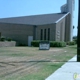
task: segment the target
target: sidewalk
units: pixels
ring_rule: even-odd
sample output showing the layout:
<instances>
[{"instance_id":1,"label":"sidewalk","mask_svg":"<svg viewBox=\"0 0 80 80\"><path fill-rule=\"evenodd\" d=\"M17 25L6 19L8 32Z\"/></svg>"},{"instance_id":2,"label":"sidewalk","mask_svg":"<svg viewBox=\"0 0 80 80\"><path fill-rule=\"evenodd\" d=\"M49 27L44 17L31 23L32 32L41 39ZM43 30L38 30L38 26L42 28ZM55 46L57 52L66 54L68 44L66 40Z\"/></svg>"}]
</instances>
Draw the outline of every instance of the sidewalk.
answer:
<instances>
[{"instance_id":1,"label":"sidewalk","mask_svg":"<svg viewBox=\"0 0 80 80\"><path fill-rule=\"evenodd\" d=\"M74 74L77 73L77 75L75 79L76 80L80 80L80 62L76 62L77 60L77 56L74 57L63 65L64 66L60 66L62 67L60 68L51 75L46 79L44 80L74 80Z\"/></svg>"}]
</instances>

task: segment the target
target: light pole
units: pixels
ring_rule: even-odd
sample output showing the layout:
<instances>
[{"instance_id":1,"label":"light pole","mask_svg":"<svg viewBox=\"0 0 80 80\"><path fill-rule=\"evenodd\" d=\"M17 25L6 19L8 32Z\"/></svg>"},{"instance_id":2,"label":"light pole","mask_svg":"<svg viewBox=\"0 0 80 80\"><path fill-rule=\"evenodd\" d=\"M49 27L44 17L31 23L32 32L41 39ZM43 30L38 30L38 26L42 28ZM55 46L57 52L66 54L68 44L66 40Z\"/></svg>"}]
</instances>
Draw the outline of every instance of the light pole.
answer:
<instances>
[{"instance_id":1,"label":"light pole","mask_svg":"<svg viewBox=\"0 0 80 80\"><path fill-rule=\"evenodd\" d=\"M80 62L80 0L78 0L78 29L77 42L77 62Z\"/></svg>"}]
</instances>

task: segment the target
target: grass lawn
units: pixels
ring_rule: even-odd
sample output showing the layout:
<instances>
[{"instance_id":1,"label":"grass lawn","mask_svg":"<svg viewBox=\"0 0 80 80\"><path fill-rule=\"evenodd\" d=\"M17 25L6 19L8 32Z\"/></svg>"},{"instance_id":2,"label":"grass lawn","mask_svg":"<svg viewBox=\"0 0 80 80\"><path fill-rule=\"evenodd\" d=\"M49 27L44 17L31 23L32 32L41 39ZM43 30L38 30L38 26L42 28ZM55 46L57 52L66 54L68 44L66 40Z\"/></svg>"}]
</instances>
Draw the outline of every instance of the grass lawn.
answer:
<instances>
[{"instance_id":1,"label":"grass lawn","mask_svg":"<svg viewBox=\"0 0 80 80\"><path fill-rule=\"evenodd\" d=\"M69 47L61 48L52 48L48 51L49 50L44 51L46 50L41 50L41 52L38 48L30 47L4 47L0 48L0 80L44 80L56 70L59 68L67 61L77 54L77 47L75 46L67 46Z\"/></svg>"}]
</instances>

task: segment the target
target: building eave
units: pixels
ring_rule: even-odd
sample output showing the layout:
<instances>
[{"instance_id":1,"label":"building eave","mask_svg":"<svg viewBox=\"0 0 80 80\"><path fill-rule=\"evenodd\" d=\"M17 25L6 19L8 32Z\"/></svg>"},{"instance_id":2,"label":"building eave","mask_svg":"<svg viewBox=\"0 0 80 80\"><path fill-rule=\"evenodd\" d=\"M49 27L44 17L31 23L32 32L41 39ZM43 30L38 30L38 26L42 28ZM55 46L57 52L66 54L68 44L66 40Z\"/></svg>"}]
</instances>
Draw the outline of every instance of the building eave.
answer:
<instances>
[{"instance_id":1,"label":"building eave","mask_svg":"<svg viewBox=\"0 0 80 80\"><path fill-rule=\"evenodd\" d=\"M55 22L56 23L57 23L67 16L67 15L71 13L69 12L66 14Z\"/></svg>"}]
</instances>

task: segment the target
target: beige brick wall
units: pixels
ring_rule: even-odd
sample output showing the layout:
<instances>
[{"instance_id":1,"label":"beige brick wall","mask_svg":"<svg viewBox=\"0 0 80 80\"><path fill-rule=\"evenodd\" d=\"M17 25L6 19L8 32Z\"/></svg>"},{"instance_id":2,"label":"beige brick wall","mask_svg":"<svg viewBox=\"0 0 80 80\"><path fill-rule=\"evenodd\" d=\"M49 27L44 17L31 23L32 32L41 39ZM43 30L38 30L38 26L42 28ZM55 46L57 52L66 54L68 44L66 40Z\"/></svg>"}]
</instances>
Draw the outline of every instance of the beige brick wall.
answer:
<instances>
[{"instance_id":1,"label":"beige brick wall","mask_svg":"<svg viewBox=\"0 0 80 80\"><path fill-rule=\"evenodd\" d=\"M15 47L16 46L16 42L14 41L7 41L1 42L0 40L0 47Z\"/></svg>"},{"instance_id":2,"label":"beige brick wall","mask_svg":"<svg viewBox=\"0 0 80 80\"><path fill-rule=\"evenodd\" d=\"M56 41L64 41L65 39L65 18L62 19L62 20L57 23L56 24Z\"/></svg>"},{"instance_id":3,"label":"beige brick wall","mask_svg":"<svg viewBox=\"0 0 80 80\"><path fill-rule=\"evenodd\" d=\"M70 39L70 13L68 16L64 18L60 21L57 23L52 24L40 25L36 27L36 31L33 26L22 24L16 24L4 23L0 23L0 29L1 35L5 37L9 37L16 41L20 43L27 44L28 44L28 36L33 36L34 38L34 34L36 39L34 40L40 40L40 34L41 36L40 32L42 28L44 32L44 30L45 28L47 32L46 33L47 37L46 35L46 40L48 40L48 28L50 28L50 40L53 41L69 41ZM35 30L36 32L37 33L34 32ZM43 38L44 40L44 37Z\"/></svg>"},{"instance_id":4,"label":"beige brick wall","mask_svg":"<svg viewBox=\"0 0 80 80\"><path fill-rule=\"evenodd\" d=\"M28 39L28 36L33 36L33 26L26 25L18 24L12 24L4 23L0 23L0 29L1 35L5 37L9 37L16 41L20 43L27 44L28 40L27 42Z\"/></svg>"},{"instance_id":5,"label":"beige brick wall","mask_svg":"<svg viewBox=\"0 0 80 80\"><path fill-rule=\"evenodd\" d=\"M65 30L65 39L66 43L68 41L70 41L70 16L72 15L68 14L66 17Z\"/></svg>"},{"instance_id":6,"label":"beige brick wall","mask_svg":"<svg viewBox=\"0 0 80 80\"><path fill-rule=\"evenodd\" d=\"M40 40L40 32L42 28L43 30L43 32L45 28L46 30L46 36L47 34L46 40L48 40L48 28L50 28L50 35L51 33L50 38L51 41L55 41L55 24L49 24L45 25L37 26L36 39L39 40ZM44 32L43 33L44 36ZM44 40L44 37L43 38Z\"/></svg>"}]
</instances>

